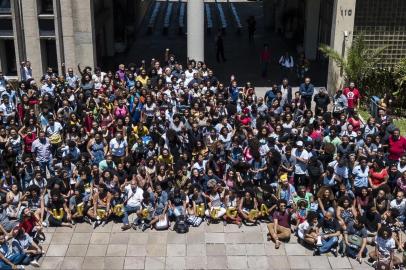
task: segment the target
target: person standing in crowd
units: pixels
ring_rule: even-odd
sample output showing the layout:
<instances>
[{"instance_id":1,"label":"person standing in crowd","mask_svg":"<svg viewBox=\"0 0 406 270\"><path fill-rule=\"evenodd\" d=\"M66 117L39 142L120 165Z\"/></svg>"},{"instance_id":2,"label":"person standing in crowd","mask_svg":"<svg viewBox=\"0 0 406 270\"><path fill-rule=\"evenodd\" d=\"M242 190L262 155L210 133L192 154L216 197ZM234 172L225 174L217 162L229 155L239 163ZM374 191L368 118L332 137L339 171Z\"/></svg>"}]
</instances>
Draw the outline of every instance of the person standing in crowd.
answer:
<instances>
[{"instance_id":1,"label":"person standing in crowd","mask_svg":"<svg viewBox=\"0 0 406 270\"><path fill-rule=\"evenodd\" d=\"M311 103L314 91L314 87L312 83L311 85L311 81L310 78L305 78L305 79L304 83L301 84L299 90L301 97L301 98L304 102L307 110L311 110Z\"/></svg>"},{"instance_id":2,"label":"person standing in crowd","mask_svg":"<svg viewBox=\"0 0 406 270\"><path fill-rule=\"evenodd\" d=\"M343 93L346 97L348 102L348 106L347 109L349 114L352 115L358 107L360 96L359 90L355 87L355 83L354 82L350 82L349 87L344 88Z\"/></svg>"},{"instance_id":3,"label":"person standing in crowd","mask_svg":"<svg viewBox=\"0 0 406 270\"><path fill-rule=\"evenodd\" d=\"M270 53L269 44L265 43L267 44L264 44L263 48L260 55L261 67L261 75L264 79L267 76L268 72L268 68L270 61Z\"/></svg>"},{"instance_id":4,"label":"person standing in crowd","mask_svg":"<svg viewBox=\"0 0 406 270\"><path fill-rule=\"evenodd\" d=\"M248 37L249 41L254 41L254 36L256 29L256 23L255 16L251 16L247 19L247 23L248 27L247 26L248 32Z\"/></svg>"},{"instance_id":5,"label":"person standing in crowd","mask_svg":"<svg viewBox=\"0 0 406 270\"><path fill-rule=\"evenodd\" d=\"M226 62L225 54L224 41L223 36L220 30L216 38L216 56L217 62L222 62L220 61Z\"/></svg>"},{"instance_id":6,"label":"person standing in crowd","mask_svg":"<svg viewBox=\"0 0 406 270\"><path fill-rule=\"evenodd\" d=\"M282 72L285 77L292 71L294 66L294 62L293 58L289 53L287 50L284 55L281 56L278 62L280 65L282 69Z\"/></svg>"}]
</instances>

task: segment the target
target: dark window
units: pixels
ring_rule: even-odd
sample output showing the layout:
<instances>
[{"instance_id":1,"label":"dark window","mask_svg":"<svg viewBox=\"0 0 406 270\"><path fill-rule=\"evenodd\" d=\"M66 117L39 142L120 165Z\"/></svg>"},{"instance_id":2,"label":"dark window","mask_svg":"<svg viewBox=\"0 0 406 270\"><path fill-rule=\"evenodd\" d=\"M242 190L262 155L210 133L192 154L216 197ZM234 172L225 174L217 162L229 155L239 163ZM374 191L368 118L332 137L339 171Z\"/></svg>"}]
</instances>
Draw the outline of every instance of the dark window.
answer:
<instances>
[{"instance_id":1,"label":"dark window","mask_svg":"<svg viewBox=\"0 0 406 270\"><path fill-rule=\"evenodd\" d=\"M0 14L10 14L11 12L11 7L10 0L0 0Z\"/></svg>"},{"instance_id":2,"label":"dark window","mask_svg":"<svg viewBox=\"0 0 406 270\"><path fill-rule=\"evenodd\" d=\"M46 19L40 18L39 21L39 26L40 36L42 37L46 36L47 37L51 36L55 36L55 28L54 19Z\"/></svg>"},{"instance_id":3,"label":"dark window","mask_svg":"<svg viewBox=\"0 0 406 270\"><path fill-rule=\"evenodd\" d=\"M0 36L5 37L12 37L13 35L13 29L12 20L10 19L0 19Z\"/></svg>"},{"instance_id":4,"label":"dark window","mask_svg":"<svg viewBox=\"0 0 406 270\"><path fill-rule=\"evenodd\" d=\"M40 14L52 14L54 13L53 6L53 0L40 0L39 3L40 7L39 5Z\"/></svg>"},{"instance_id":5,"label":"dark window","mask_svg":"<svg viewBox=\"0 0 406 270\"><path fill-rule=\"evenodd\" d=\"M43 70L45 71L48 67L52 68L54 72L58 72L57 54L56 45L56 40L54 39L42 39L41 42L41 50L43 66Z\"/></svg>"}]
</instances>

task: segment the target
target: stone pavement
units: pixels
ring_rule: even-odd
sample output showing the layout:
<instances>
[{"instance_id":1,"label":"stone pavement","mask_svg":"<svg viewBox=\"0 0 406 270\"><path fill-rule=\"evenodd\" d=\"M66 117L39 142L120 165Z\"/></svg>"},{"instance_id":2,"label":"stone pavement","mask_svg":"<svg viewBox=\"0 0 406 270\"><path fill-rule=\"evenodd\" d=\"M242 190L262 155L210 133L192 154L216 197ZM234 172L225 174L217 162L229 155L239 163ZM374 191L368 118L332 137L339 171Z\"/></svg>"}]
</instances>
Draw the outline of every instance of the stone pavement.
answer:
<instances>
[{"instance_id":1,"label":"stone pavement","mask_svg":"<svg viewBox=\"0 0 406 270\"><path fill-rule=\"evenodd\" d=\"M149 230L145 232L130 230L122 232L119 223L110 222L104 227L100 227L93 230L89 224L77 224L73 229L67 228L46 228L46 241L43 245L46 251L46 256L40 260L41 265L40 269L372 269L364 263L360 264L353 259L329 256L312 257L312 251L306 249L297 243L296 237L292 237L290 242L282 245L279 249L275 249L273 243L267 241L267 228L265 223L257 226L244 226L239 228L235 225L212 224L208 226L203 222L199 228L191 228L188 234L178 234L173 231L161 231Z\"/></svg>"}]
</instances>

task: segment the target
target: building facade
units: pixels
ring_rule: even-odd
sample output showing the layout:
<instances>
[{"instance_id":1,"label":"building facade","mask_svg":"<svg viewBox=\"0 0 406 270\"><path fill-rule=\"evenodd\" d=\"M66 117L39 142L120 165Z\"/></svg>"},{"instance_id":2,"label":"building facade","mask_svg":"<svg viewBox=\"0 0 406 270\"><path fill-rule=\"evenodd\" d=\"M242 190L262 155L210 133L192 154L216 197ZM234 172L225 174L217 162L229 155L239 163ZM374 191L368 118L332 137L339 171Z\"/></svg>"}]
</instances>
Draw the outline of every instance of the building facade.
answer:
<instances>
[{"instance_id":1,"label":"building facade","mask_svg":"<svg viewBox=\"0 0 406 270\"><path fill-rule=\"evenodd\" d=\"M147 12L152 0L0 0L0 70L8 76L19 75L20 63L27 59L31 62L35 77L41 76L48 66L60 74L67 67L73 67L77 65L95 67L101 64L104 59L124 51L131 40L133 40L137 29ZM302 46L307 59L325 61L318 49L321 43L328 44L344 56L354 37L363 33L370 48L386 46L383 65L393 65L406 55L406 0L263 0L265 28L283 35L289 39L295 38ZM195 14L188 19L188 57L204 60L204 0L194 0L188 4L188 14ZM327 87L331 93L342 84L342 73L334 63L329 63Z\"/></svg>"},{"instance_id":2,"label":"building facade","mask_svg":"<svg viewBox=\"0 0 406 270\"><path fill-rule=\"evenodd\" d=\"M383 66L392 66L406 56L406 1L402 0L289 0L282 1L277 0L263 0L265 21L266 27L271 31L278 32L288 38L291 32L298 33L298 43L302 43L307 59L323 61L323 57L318 50L320 44L327 44L343 55L351 44L354 36L363 35L370 48L386 47L382 63ZM327 89L332 93L342 85L342 72L334 63L329 62Z\"/></svg>"},{"instance_id":3,"label":"building facade","mask_svg":"<svg viewBox=\"0 0 406 270\"><path fill-rule=\"evenodd\" d=\"M137 28L145 14L151 1L141 0L0 0L0 71L9 76L19 75L21 62L27 59L31 62L35 78L41 76L47 67L52 67L57 73L62 74L63 69L69 67L76 67L76 65L95 67L102 61L103 57L108 57L125 49L130 38L134 35Z\"/></svg>"}]
</instances>

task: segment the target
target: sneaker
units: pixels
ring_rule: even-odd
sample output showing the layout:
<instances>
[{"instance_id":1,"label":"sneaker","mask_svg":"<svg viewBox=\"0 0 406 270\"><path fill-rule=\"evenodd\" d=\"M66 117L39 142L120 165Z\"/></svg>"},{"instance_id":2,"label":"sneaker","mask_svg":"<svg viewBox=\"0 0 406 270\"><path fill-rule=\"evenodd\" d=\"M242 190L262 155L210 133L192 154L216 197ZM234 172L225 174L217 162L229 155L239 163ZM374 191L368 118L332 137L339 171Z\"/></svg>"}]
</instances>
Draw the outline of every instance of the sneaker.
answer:
<instances>
[{"instance_id":1,"label":"sneaker","mask_svg":"<svg viewBox=\"0 0 406 270\"><path fill-rule=\"evenodd\" d=\"M137 230L137 224L134 223L130 226L135 230Z\"/></svg>"},{"instance_id":2,"label":"sneaker","mask_svg":"<svg viewBox=\"0 0 406 270\"><path fill-rule=\"evenodd\" d=\"M225 220L223 220L223 226L227 226L227 221Z\"/></svg>"},{"instance_id":3,"label":"sneaker","mask_svg":"<svg viewBox=\"0 0 406 270\"><path fill-rule=\"evenodd\" d=\"M77 223L73 220L71 220L71 224L74 225Z\"/></svg>"},{"instance_id":4,"label":"sneaker","mask_svg":"<svg viewBox=\"0 0 406 270\"><path fill-rule=\"evenodd\" d=\"M337 255L337 249L333 248L332 250L331 248L331 253L335 256L333 257L337 257L338 253Z\"/></svg>"},{"instance_id":5,"label":"sneaker","mask_svg":"<svg viewBox=\"0 0 406 270\"><path fill-rule=\"evenodd\" d=\"M31 265L35 267L40 267L40 266L37 260L34 259L34 260L30 262L30 266Z\"/></svg>"},{"instance_id":6,"label":"sneaker","mask_svg":"<svg viewBox=\"0 0 406 270\"><path fill-rule=\"evenodd\" d=\"M90 218L86 216L83 218L84 222L85 222L92 225L92 223L90 219L88 219Z\"/></svg>"},{"instance_id":7,"label":"sneaker","mask_svg":"<svg viewBox=\"0 0 406 270\"><path fill-rule=\"evenodd\" d=\"M101 223L101 222L102 221L98 220L94 222L93 225L93 229L97 228Z\"/></svg>"},{"instance_id":8,"label":"sneaker","mask_svg":"<svg viewBox=\"0 0 406 270\"><path fill-rule=\"evenodd\" d=\"M149 228L149 225L145 224L143 224L142 229L143 232Z\"/></svg>"},{"instance_id":9,"label":"sneaker","mask_svg":"<svg viewBox=\"0 0 406 270\"><path fill-rule=\"evenodd\" d=\"M42 224L42 226L46 228L47 226L48 228L48 223L45 221L43 221Z\"/></svg>"},{"instance_id":10,"label":"sneaker","mask_svg":"<svg viewBox=\"0 0 406 270\"><path fill-rule=\"evenodd\" d=\"M26 268L22 265L18 265L17 264L16 269L24 270Z\"/></svg>"},{"instance_id":11,"label":"sneaker","mask_svg":"<svg viewBox=\"0 0 406 270\"><path fill-rule=\"evenodd\" d=\"M314 256L319 256L320 254L319 250L316 248L315 250L314 248L313 255Z\"/></svg>"},{"instance_id":12,"label":"sneaker","mask_svg":"<svg viewBox=\"0 0 406 270\"><path fill-rule=\"evenodd\" d=\"M106 221L102 221L101 224L102 228L103 227L106 225Z\"/></svg>"},{"instance_id":13,"label":"sneaker","mask_svg":"<svg viewBox=\"0 0 406 270\"><path fill-rule=\"evenodd\" d=\"M128 224L123 225L121 228L124 232L125 231L131 228L132 226Z\"/></svg>"}]
</instances>

